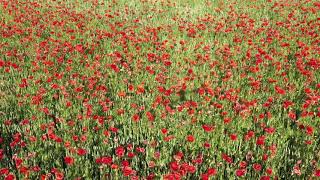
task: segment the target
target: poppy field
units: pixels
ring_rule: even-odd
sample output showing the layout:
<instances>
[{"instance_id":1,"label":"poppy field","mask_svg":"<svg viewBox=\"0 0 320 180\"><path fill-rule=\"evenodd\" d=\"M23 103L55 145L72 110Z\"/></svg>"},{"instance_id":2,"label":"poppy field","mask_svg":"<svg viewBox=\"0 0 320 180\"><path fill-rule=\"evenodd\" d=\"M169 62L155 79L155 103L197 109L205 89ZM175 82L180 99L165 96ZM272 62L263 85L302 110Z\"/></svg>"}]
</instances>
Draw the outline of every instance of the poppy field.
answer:
<instances>
[{"instance_id":1,"label":"poppy field","mask_svg":"<svg viewBox=\"0 0 320 180\"><path fill-rule=\"evenodd\" d=\"M319 179L320 174L320 3L315 0L211 0L109 0L63 0L41 1L19 0L0 0L0 179L8 180L21 179L25 180L100 179L174 180L179 179L251 179L255 180L284 179Z\"/></svg>"}]
</instances>

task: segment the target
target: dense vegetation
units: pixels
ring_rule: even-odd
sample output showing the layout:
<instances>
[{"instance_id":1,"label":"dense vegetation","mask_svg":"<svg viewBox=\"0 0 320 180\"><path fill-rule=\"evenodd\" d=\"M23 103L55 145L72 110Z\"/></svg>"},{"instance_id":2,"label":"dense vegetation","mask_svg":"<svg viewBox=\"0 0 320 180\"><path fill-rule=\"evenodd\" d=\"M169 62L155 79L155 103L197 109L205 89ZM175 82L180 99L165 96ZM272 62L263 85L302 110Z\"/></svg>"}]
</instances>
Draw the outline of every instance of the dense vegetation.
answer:
<instances>
[{"instance_id":1,"label":"dense vegetation","mask_svg":"<svg viewBox=\"0 0 320 180\"><path fill-rule=\"evenodd\" d=\"M113 1L85 0L54 1L0 0L0 179L202 179L315 179L320 176L320 105L320 53L319 22L320 3L313 0L297 0L281 1L273 0L215 1L123 0Z\"/></svg>"}]
</instances>

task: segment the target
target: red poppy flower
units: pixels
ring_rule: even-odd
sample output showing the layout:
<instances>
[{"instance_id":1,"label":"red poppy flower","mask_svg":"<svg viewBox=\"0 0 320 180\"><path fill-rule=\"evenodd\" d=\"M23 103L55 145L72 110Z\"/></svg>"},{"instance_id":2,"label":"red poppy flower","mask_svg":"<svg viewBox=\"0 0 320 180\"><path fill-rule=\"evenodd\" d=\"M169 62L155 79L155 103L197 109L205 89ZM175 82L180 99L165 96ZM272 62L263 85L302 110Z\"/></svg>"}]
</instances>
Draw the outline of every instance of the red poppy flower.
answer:
<instances>
[{"instance_id":1,"label":"red poppy flower","mask_svg":"<svg viewBox=\"0 0 320 180\"><path fill-rule=\"evenodd\" d=\"M118 157L120 157L124 156L125 152L125 148L121 146L120 146L116 148L115 152Z\"/></svg>"},{"instance_id":2,"label":"red poppy flower","mask_svg":"<svg viewBox=\"0 0 320 180\"><path fill-rule=\"evenodd\" d=\"M9 169L7 168L0 168L0 175L4 175L9 173Z\"/></svg>"},{"instance_id":3,"label":"red poppy flower","mask_svg":"<svg viewBox=\"0 0 320 180\"><path fill-rule=\"evenodd\" d=\"M262 157L263 162L264 161L268 160L268 156L269 157L267 154L263 154Z\"/></svg>"},{"instance_id":4,"label":"red poppy flower","mask_svg":"<svg viewBox=\"0 0 320 180\"><path fill-rule=\"evenodd\" d=\"M205 147L203 148L210 148L211 146L211 144L207 142L205 142L203 146Z\"/></svg>"},{"instance_id":5,"label":"red poppy flower","mask_svg":"<svg viewBox=\"0 0 320 180\"><path fill-rule=\"evenodd\" d=\"M274 171L270 168L267 168L266 171L267 174L271 175L273 172Z\"/></svg>"},{"instance_id":6,"label":"red poppy flower","mask_svg":"<svg viewBox=\"0 0 320 180\"><path fill-rule=\"evenodd\" d=\"M269 134L273 134L275 132L275 128L269 127L264 129L266 133L267 132Z\"/></svg>"},{"instance_id":7,"label":"red poppy flower","mask_svg":"<svg viewBox=\"0 0 320 180\"><path fill-rule=\"evenodd\" d=\"M164 65L167 66L171 66L172 62L167 60L168 61L164 61Z\"/></svg>"},{"instance_id":8,"label":"red poppy flower","mask_svg":"<svg viewBox=\"0 0 320 180\"><path fill-rule=\"evenodd\" d=\"M254 131L248 131L245 136L245 140L247 140L247 141L251 139L251 138L255 136L255 135Z\"/></svg>"},{"instance_id":9,"label":"red poppy flower","mask_svg":"<svg viewBox=\"0 0 320 180\"><path fill-rule=\"evenodd\" d=\"M195 37L196 33L196 30L194 28L190 28L188 31L187 35L190 37Z\"/></svg>"},{"instance_id":10,"label":"red poppy flower","mask_svg":"<svg viewBox=\"0 0 320 180\"><path fill-rule=\"evenodd\" d=\"M155 179L156 175L155 177L155 174L149 174L146 178L147 180L151 180Z\"/></svg>"},{"instance_id":11,"label":"red poppy flower","mask_svg":"<svg viewBox=\"0 0 320 180\"><path fill-rule=\"evenodd\" d=\"M256 144L260 146L264 145L265 141L265 136L262 136L258 137L258 138L256 142Z\"/></svg>"},{"instance_id":12,"label":"red poppy flower","mask_svg":"<svg viewBox=\"0 0 320 180\"><path fill-rule=\"evenodd\" d=\"M87 154L87 150L82 148L78 148L77 150L77 154L81 156L83 156Z\"/></svg>"},{"instance_id":13,"label":"red poppy flower","mask_svg":"<svg viewBox=\"0 0 320 180\"><path fill-rule=\"evenodd\" d=\"M153 156L155 159L159 159L161 154L160 153L158 150L157 152L155 152Z\"/></svg>"},{"instance_id":14,"label":"red poppy flower","mask_svg":"<svg viewBox=\"0 0 320 180\"><path fill-rule=\"evenodd\" d=\"M175 162L171 162L170 165L170 169L174 171L177 171L179 169L179 165L178 162L174 161Z\"/></svg>"},{"instance_id":15,"label":"red poppy flower","mask_svg":"<svg viewBox=\"0 0 320 180\"><path fill-rule=\"evenodd\" d=\"M79 44L75 46L75 48L79 53L83 53L84 51L83 46L80 44Z\"/></svg>"},{"instance_id":16,"label":"red poppy flower","mask_svg":"<svg viewBox=\"0 0 320 180\"><path fill-rule=\"evenodd\" d=\"M72 157L66 156L64 159L65 163L68 165L72 165L74 163L74 159Z\"/></svg>"},{"instance_id":17,"label":"red poppy flower","mask_svg":"<svg viewBox=\"0 0 320 180\"><path fill-rule=\"evenodd\" d=\"M173 157L177 162L181 161L181 160L184 156L183 152L180 151L176 153Z\"/></svg>"},{"instance_id":18,"label":"red poppy flower","mask_svg":"<svg viewBox=\"0 0 320 180\"><path fill-rule=\"evenodd\" d=\"M2 160L4 156L4 150L2 149L0 149L0 160Z\"/></svg>"},{"instance_id":19,"label":"red poppy flower","mask_svg":"<svg viewBox=\"0 0 320 180\"><path fill-rule=\"evenodd\" d=\"M128 154L128 158L132 158L136 156L135 155L133 152L128 152L127 156Z\"/></svg>"},{"instance_id":20,"label":"red poppy flower","mask_svg":"<svg viewBox=\"0 0 320 180\"><path fill-rule=\"evenodd\" d=\"M201 180L209 180L209 175L206 173L205 173L201 175Z\"/></svg>"},{"instance_id":21,"label":"red poppy flower","mask_svg":"<svg viewBox=\"0 0 320 180\"><path fill-rule=\"evenodd\" d=\"M161 130L162 134L167 134L168 130L166 128L162 128Z\"/></svg>"},{"instance_id":22,"label":"red poppy flower","mask_svg":"<svg viewBox=\"0 0 320 180\"><path fill-rule=\"evenodd\" d=\"M230 164L233 162L233 159L229 156L225 154L222 154L222 158L227 162Z\"/></svg>"},{"instance_id":23,"label":"red poppy flower","mask_svg":"<svg viewBox=\"0 0 320 180\"><path fill-rule=\"evenodd\" d=\"M149 161L148 164L149 168L154 168L156 165L157 164L153 161Z\"/></svg>"},{"instance_id":24,"label":"red poppy flower","mask_svg":"<svg viewBox=\"0 0 320 180\"><path fill-rule=\"evenodd\" d=\"M181 177L180 173L170 173L172 174L167 174L163 176L163 179L166 180L180 180L181 178Z\"/></svg>"},{"instance_id":25,"label":"red poppy flower","mask_svg":"<svg viewBox=\"0 0 320 180\"><path fill-rule=\"evenodd\" d=\"M63 180L64 178L64 174L60 172L56 172L55 175L56 178L54 179L59 180Z\"/></svg>"},{"instance_id":26,"label":"red poppy flower","mask_svg":"<svg viewBox=\"0 0 320 180\"><path fill-rule=\"evenodd\" d=\"M196 167L192 165L188 165L186 170L187 170L188 173L195 173L197 169L196 168Z\"/></svg>"},{"instance_id":27,"label":"red poppy flower","mask_svg":"<svg viewBox=\"0 0 320 180\"><path fill-rule=\"evenodd\" d=\"M152 122L153 122L155 118L153 114L152 113L148 111L147 113L146 111L146 115L149 121Z\"/></svg>"},{"instance_id":28,"label":"red poppy flower","mask_svg":"<svg viewBox=\"0 0 320 180\"><path fill-rule=\"evenodd\" d=\"M279 86L275 86L275 89L278 94L283 95L287 92Z\"/></svg>"},{"instance_id":29,"label":"red poppy flower","mask_svg":"<svg viewBox=\"0 0 320 180\"><path fill-rule=\"evenodd\" d=\"M121 71L120 70L116 64L111 64L110 66L112 70L113 68L113 71L117 73Z\"/></svg>"},{"instance_id":30,"label":"red poppy flower","mask_svg":"<svg viewBox=\"0 0 320 180\"><path fill-rule=\"evenodd\" d=\"M111 165L112 163L112 157L104 156L105 157L101 157L100 160L102 164Z\"/></svg>"},{"instance_id":31,"label":"red poppy flower","mask_svg":"<svg viewBox=\"0 0 320 180\"><path fill-rule=\"evenodd\" d=\"M246 169L239 169L237 170L236 171L236 176L241 177L245 175L246 173Z\"/></svg>"},{"instance_id":32,"label":"red poppy flower","mask_svg":"<svg viewBox=\"0 0 320 180\"><path fill-rule=\"evenodd\" d=\"M210 132L214 130L214 127L210 125L205 124L201 126L203 127L201 128L203 128L205 132Z\"/></svg>"},{"instance_id":33,"label":"red poppy flower","mask_svg":"<svg viewBox=\"0 0 320 180\"><path fill-rule=\"evenodd\" d=\"M141 147L136 147L136 151L140 153L144 153L145 152L145 148Z\"/></svg>"},{"instance_id":34,"label":"red poppy flower","mask_svg":"<svg viewBox=\"0 0 320 180\"><path fill-rule=\"evenodd\" d=\"M134 122L138 122L140 120L140 116L138 114L134 114L132 118L132 119Z\"/></svg>"},{"instance_id":35,"label":"red poppy flower","mask_svg":"<svg viewBox=\"0 0 320 180\"><path fill-rule=\"evenodd\" d=\"M129 176L133 174L134 172L131 167L127 166L125 166L122 171L124 175L125 176Z\"/></svg>"},{"instance_id":36,"label":"red poppy flower","mask_svg":"<svg viewBox=\"0 0 320 180\"><path fill-rule=\"evenodd\" d=\"M289 111L288 114L289 118L293 120L296 120L296 113L295 113L291 111Z\"/></svg>"},{"instance_id":37,"label":"red poppy flower","mask_svg":"<svg viewBox=\"0 0 320 180\"><path fill-rule=\"evenodd\" d=\"M232 141L236 141L237 139L237 134L232 134L231 133L230 138Z\"/></svg>"},{"instance_id":38,"label":"red poppy flower","mask_svg":"<svg viewBox=\"0 0 320 180\"><path fill-rule=\"evenodd\" d=\"M120 167L116 164L112 164L111 167L113 169L118 169Z\"/></svg>"},{"instance_id":39,"label":"red poppy flower","mask_svg":"<svg viewBox=\"0 0 320 180\"><path fill-rule=\"evenodd\" d=\"M0 68L5 66L5 61L1 60L0 61Z\"/></svg>"},{"instance_id":40,"label":"red poppy flower","mask_svg":"<svg viewBox=\"0 0 320 180\"><path fill-rule=\"evenodd\" d=\"M122 167L130 166L130 165L129 161L125 160L121 162Z\"/></svg>"},{"instance_id":41,"label":"red poppy flower","mask_svg":"<svg viewBox=\"0 0 320 180\"><path fill-rule=\"evenodd\" d=\"M207 173L209 176L213 176L217 174L217 170L214 168L210 168L207 170Z\"/></svg>"},{"instance_id":42,"label":"red poppy flower","mask_svg":"<svg viewBox=\"0 0 320 180\"><path fill-rule=\"evenodd\" d=\"M187 139L188 142L194 142L195 140L194 136L192 135L188 135L186 139Z\"/></svg>"},{"instance_id":43,"label":"red poppy flower","mask_svg":"<svg viewBox=\"0 0 320 180\"><path fill-rule=\"evenodd\" d=\"M263 176L259 179L262 180L270 180L270 176Z\"/></svg>"},{"instance_id":44,"label":"red poppy flower","mask_svg":"<svg viewBox=\"0 0 320 180\"><path fill-rule=\"evenodd\" d=\"M243 169L247 167L247 162L246 161L242 161L239 163L239 167Z\"/></svg>"},{"instance_id":45,"label":"red poppy flower","mask_svg":"<svg viewBox=\"0 0 320 180\"><path fill-rule=\"evenodd\" d=\"M260 164L256 163L254 164L253 165L253 169L256 171L261 171L262 167Z\"/></svg>"},{"instance_id":46,"label":"red poppy flower","mask_svg":"<svg viewBox=\"0 0 320 180\"><path fill-rule=\"evenodd\" d=\"M284 100L283 107L286 109L291 106L295 104L294 103L290 101L286 100L285 102Z\"/></svg>"},{"instance_id":47,"label":"red poppy flower","mask_svg":"<svg viewBox=\"0 0 320 180\"><path fill-rule=\"evenodd\" d=\"M11 174L9 174L3 179L6 180L15 180L16 179L15 175Z\"/></svg>"},{"instance_id":48,"label":"red poppy flower","mask_svg":"<svg viewBox=\"0 0 320 180\"><path fill-rule=\"evenodd\" d=\"M224 118L223 122L224 120L224 124L228 124L233 120L230 118Z\"/></svg>"},{"instance_id":49,"label":"red poppy flower","mask_svg":"<svg viewBox=\"0 0 320 180\"><path fill-rule=\"evenodd\" d=\"M307 135L312 135L314 130L313 131L313 127L309 126L306 126L306 131Z\"/></svg>"}]
</instances>

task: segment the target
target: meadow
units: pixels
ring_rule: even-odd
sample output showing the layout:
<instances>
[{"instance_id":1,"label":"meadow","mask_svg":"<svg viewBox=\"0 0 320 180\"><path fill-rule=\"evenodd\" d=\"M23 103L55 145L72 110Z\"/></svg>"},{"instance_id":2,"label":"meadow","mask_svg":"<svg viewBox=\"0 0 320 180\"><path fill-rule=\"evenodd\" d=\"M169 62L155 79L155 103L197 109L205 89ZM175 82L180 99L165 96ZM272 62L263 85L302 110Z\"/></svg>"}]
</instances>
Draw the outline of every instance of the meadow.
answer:
<instances>
[{"instance_id":1,"label":"meadow","mask_svg":"<svg viewBox=\"0 0 320 180\"><path fill-rule=\"evenodd\" d=\"M0 179L8 180L95 179L162 179L166 180L185 179L251 179L255 180L284 179L320 179L320 173L320 15L320 2L313 0L175 0L67 0L36 1L26 0L0 0Z\"/></svg>"}]
</instances>

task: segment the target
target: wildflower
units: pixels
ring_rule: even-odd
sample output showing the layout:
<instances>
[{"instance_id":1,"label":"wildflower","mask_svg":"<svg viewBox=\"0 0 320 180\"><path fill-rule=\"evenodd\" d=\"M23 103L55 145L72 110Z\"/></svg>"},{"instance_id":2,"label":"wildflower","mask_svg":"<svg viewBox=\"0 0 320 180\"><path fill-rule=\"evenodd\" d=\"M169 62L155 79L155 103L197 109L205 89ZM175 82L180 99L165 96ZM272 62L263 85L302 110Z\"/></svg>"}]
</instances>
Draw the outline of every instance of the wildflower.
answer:
<instances>
[{"instance_id":1,"label":"wildflower","mask_svg":"<svg viewBox=\"0 0 320 180\"><path fill-rule=\"evenodd\" d=\"M120 146L116 148L115 153L118 157L120 157L124 156L125 152L125 148L121 146Z\"/></svg>"},{"instance_id":2,"label":"wildflower","mask_svg":"<svg viewBox=\"0 0 320 180\"><path fill-rule=\"evenodd\" d=\"M83 156L87 154L87 150L82 148L78 148L77 150L77 154L81 156Z\"/></svg>"},{"instance_id":3,"label":"wildflower","mask_svg":"<svg viewBox=\"0 0 320 180\"><path fill-rule=\"evenodd\" d=\"M236 176L241 177L245 175L246 173L246 169L237 169L236 172Z\"/></svg>"},{"instance_id":4,"label":"wildflower","mask_svg":"<svg viewBox=\"0 0 320 180\"><path fill-rule=\"evenodd\" d=\"M256 171L261 171L262 167L260 164L256 163L254 164L253 165L253 169Z\"/></svg>"},{"instance_id":5,"label":"wildflower","mask_svg":"<svg viewBox=\"0 0 320 180\"><path fill-rule=\"evenodd\" d=\"M211 125L204 124L203 126L202 124L202 128L203 128L205 132L210 132L214 130L214 127Z\"/></svg>"},{"instance_id":6,"label":"wildflower","mask_svg":"<svg viewBox=\"0 0 320 180\"><path fill-rule=\"evenodd\" d=\"M263 136L258 137L257 142L256 140L256 144L260 146L264 145L265 141L265 136L261 135Z\"/></svg>"},{"instance_id":7,"label":"wildflower","mask_svg":"<svg viewBox=\"0 0 320 180\"><path fill-rule=\"evenodd\" d=\"M188 135L186 139L187 139L188 142L194 142L195 140L194 136L192 135Z\"/></svg>"},{"instance_id":8,"label":"wildflower","mask_svg":"<svg viewBox=\"0 0 320 180\"><path fill-rule=\"evenodd\" d=\"M72 157L66 156L64 159L65 163L68 165L72 165L74 163L74 159Z\"/></svg>"}]
</instances>

